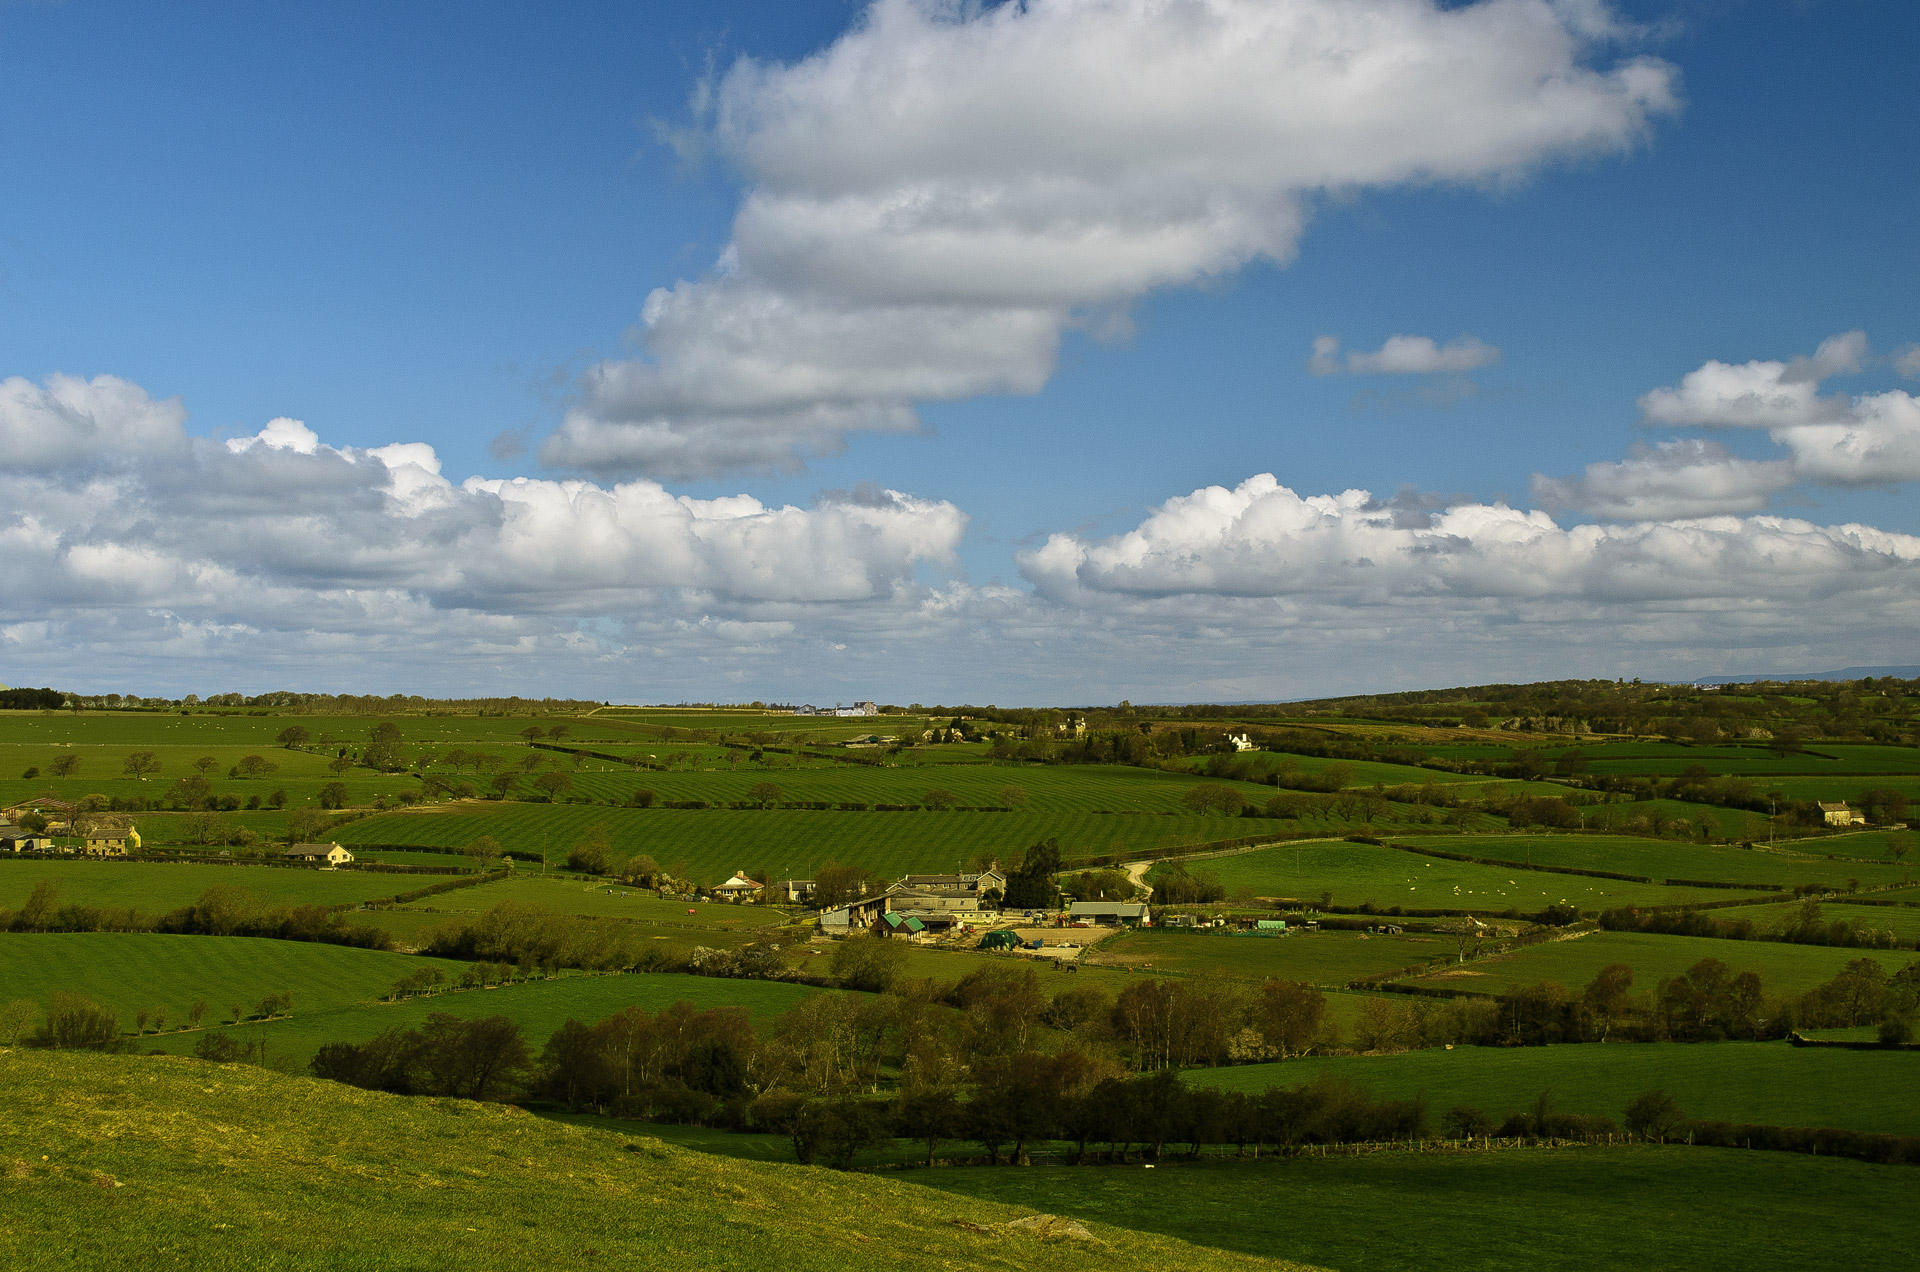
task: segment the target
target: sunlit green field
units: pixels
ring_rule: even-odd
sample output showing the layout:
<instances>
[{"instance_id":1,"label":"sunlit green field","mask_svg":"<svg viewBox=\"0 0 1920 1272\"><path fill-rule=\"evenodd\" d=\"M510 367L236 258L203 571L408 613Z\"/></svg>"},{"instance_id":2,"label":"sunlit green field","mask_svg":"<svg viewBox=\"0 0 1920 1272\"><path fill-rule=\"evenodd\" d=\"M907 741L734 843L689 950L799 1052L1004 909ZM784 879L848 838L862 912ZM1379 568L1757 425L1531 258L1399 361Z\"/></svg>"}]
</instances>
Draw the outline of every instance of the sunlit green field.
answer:
<instances>
[{"instance_id":1,"label":"sunlit green field","mask_svg":"<svg viewBox=\"0 0 1920 1272\"><path fill-rule=\"evenodd\" d=\"M1261 937L1213 932L1141 931L1123 933L1103 943L1093 957L1100 963L1132 966L1138 970L1255 981L1271 977L1336 987L1360 977L1389 972L1453 955L1458 947L1453 937L1414 933L1392 936L1340 931L1298 932L1282 937Z\"/></svg>"},{"instance_id":2,"label":"sunlit green field","mask_svg":"<svg viewBox=\"0 0 1920 1272\"><path fill-rule=\"evenodd\" d=\"M59 859L0 859L0 908L17 909L42 880L57 886L56 903L138 910L156 916L190 903L212 886L242 887L274 905L332 905L387 897L440 880L444 877L340 870L328 871L307 867L189 864L141 861L106 861L63 858Z\"/></svg>"},{"instance_id":3,"label":"sunlit green field","mask_svg":"<svg viewBox=\"0 0 1920 1272\"><path fill-rule=\"evenodd\" d=\"M1670 879L1787 885L1815 882L1844 886L1850 877L1865 883L1892 883L1903 878L1900 866L1834 861L1826 857L1785 850L1771 852L1720 845L1712 846L1630 836L1520 834L1395 837L1395 841L1494 860L1641 875L1659 881Z\"/></svg>"},{"instance_id":4,"label":"sunlit green field","mask_svg":"<svg viewBox=\"0 0 1920 1272\"><path fill-rule=\"evenodd\" d=\"M1374 845L1339 842L1281 845L1204 860L1193 867L1217 877L1230 893L1316 900L1329 891L1334 905L1470 910L1498 913L1513 907L1530 914L1561 901L1589 911L1624 905L1670 904L1688 901L1729 899L1730 893L1712 889L1679 888L1456 862ZM1474 851L1453 846L1452 836L1430 841L1448 851Z\"/></svg>"},{"instance_id":5,"label":"sunlit green field","mask_svg":"<svg viewBox=\"0 0 1920 1272\"><path fill-rule=\"evenodd\" d=\"M342 827L330 835L349 848L357 844L461 846L489 834L511 851L541 853L550 861L562 861L572 847L602 828L618 854L649 854L665 867L684 863L695 879L718 883L737 869L768 870L776 878L806 878L829 860L858 864L887 875L959 869L976 855L1013 857L1046 838L1056 838L1064 857L1175 846L1249 834L1280 833L1289 823L1204 816L1115 816L1095 814L816 811L808 810L635 810L576 805L507 804L465 804L452 809L375 815Z\"/></svg>"},{"instance_id":6,"label":"sunlit green field","mask_svg":"<svg viewBox=\"0 0 1920 1272\"><path fill-rule=\"evenodd\" d=\"M1635 991L1654 990L1661 979L1681 973L1703 958L1717 958L1737 972L1755 971L1768 994L1800 994L1832 978L1855 958L1872 957L1891 973L1919 958L1911 951L1895 952L1619 932L1598 931L1531 947L1409 980L1415 983L1440 985L1494 994L1548 980L1575 989L1588 984L1601 968L1617 962L1633 968Z\"/></svg>"}]
</instances>

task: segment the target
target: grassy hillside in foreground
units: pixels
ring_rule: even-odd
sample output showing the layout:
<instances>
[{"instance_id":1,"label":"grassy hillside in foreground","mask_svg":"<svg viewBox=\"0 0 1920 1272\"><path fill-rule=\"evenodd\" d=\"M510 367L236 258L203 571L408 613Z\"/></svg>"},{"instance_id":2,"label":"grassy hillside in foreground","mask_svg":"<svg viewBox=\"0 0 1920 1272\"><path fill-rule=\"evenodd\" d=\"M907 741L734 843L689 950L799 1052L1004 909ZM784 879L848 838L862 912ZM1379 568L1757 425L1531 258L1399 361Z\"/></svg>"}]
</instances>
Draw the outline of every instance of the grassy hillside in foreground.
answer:
<instances>
[{"instance_id":1,"label":"grassy hillside in foreground","mask_svg":"<svg viewBox=\"0 0 1920 1272\"><path fill-rule=\"evenodd\" d=\"M1581 1044L1520 1048L1453 1047L1381 1056L1314 1057L1271 1063L1186 1072L1191 1084L1258 1092L1274 1085L1297 1087L1324 1075L1353 1082L1382 1096L1426 1098L1435 1125L1457 1104L1480 1108L1496 1118L1531 1108L1542 1091L1550 1091L1556 1109L1619 1120L1625 1104L1651 1088L1664 1087L1694 1119L1825 1127L1920 1135L1920 1107L1912 1098L1913 1083L1920 1077L1920 1054L1797 1048L1778 1042L1693 1044Z\"/></svg>"},{"instance_id":2,"label":"grassy hillside in foreground","mask_svg":"<svg viewBox=\"0 0 1920 1272\"><path fill-rule=\"evenodd\" d=\"M131 908L157 916L191 903L209 888L223 885L245 888L273 905L330 905L390 897L407 890L445 881L451 876L425 876L345 870L327 871L303 867L64 859L28 860L0 859L0 908L19 908L43 880L57 886L56 904L81 904L113 909ZM442 857L435 864L467 865L464 858Z\"/></svg>"},{"instance_id":3,"label":"grassy hillside in foreground","mask_svg":"<svg viewBox=\"0 0 1920 1272\"><path fill-rule=\"evenodd\" d=\"M1708 1272L1792 1272L1817 1267L1869 1270L1909 1268L1920 1227L1911 1204L1912 1168L1774 1153L1638 1147L1296 1160L1271 1164L1220 1162L1133 1170L1036 1166L1025 1170L970 1168L915 1172L927 1185L982 1200L1033 1203L1229 1248L1303 1259L1351 1271L1596 1272L1666 1267Z\"/></svg>"},{"instance_id":4,"label":"grassy hillside in foreground","mask_svg":"<svg viewBox=\"0 0 1920 1272\"><path fill-rule=\"evenodd\" d=\"M603 1266L677 1270L747 1267L892 1272L907 1258L919 1266L1078 1270L1246 1268L1286 1266L1103 1226L1100 1247L960 1226L1003 1224L1037 1208L971 1201L887 1179L727 1160L643 1139L558 1124L502 1106L395 1097L256 1070L169 1059L34 1054L0 1052L0 1079L18 1111L0 1130L0 1187L0 1264L17 1269L155 1266L385 1270Z\"/></svg>"}]
</instances>

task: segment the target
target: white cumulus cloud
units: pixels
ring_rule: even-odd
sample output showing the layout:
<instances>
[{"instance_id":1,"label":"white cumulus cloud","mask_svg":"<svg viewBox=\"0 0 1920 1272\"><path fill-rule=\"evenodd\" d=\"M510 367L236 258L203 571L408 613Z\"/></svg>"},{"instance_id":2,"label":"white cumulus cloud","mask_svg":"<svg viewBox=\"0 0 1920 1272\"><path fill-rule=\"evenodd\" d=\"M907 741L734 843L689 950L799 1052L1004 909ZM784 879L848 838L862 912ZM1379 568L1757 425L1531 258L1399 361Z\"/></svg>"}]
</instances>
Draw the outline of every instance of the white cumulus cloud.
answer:
<instances>
[{"instance_id":1,"label":"white cumulus cloud","mask_svg":"<svg viewBox=\"0 0 1920 1272\"><path fill-rule=\"evenodd\" d=\"M1323 376L1339 374L1413 374L1462 373L1498 363L1501 350L1470 335L1462 335L1442 345L1430 337L1393 335L1376 351L1348 351L1342 361L1339 338L1332 336L1322 336L1315 339L1308 365L1312 375Z\"/></svg>"},{"instance_id":2,"label":"white cumulus cloud","mask_svg":"<svg viewBox=\"0 0 1920 1272\"><path fill-rule=\"evenodd\" d=\"M1678 439L1643 448L1625 461L1589 463L1581 477L1553 479L1536 474L1533 480L1533 499L1548 509L1571 509L1609 520L1661 520L1758 511L1766 506L1769 498L1794 482L1793 464L1784 460L1750 460L1736 457L1719 443L1700 439Z\"/></svg>"},{"instance_id":3,"label":"white cumulus cloud","mask_svg":"<svg viewBox=\"0 0 1920 1272\"><path fill-rule=\"evenodd\" d=\"M739 166L749 183L727 248L711 275L654 292L641 314L646 358L601 364L581 380L579 401L540 452L547 463L589 471L679 476L786 466L840 447L848 432L916 429L915 402L1038 390L1052 373L1062 330L1156 289L1229 273L1256 258L1292 259L1310 195L1412 183L1500 181L1556 156L1618 151L1643 136L1652 118L1677 107L1677 73L1649 57L1599 61L1602 42L1621 36L1604 4L1508 0L1446 6L1430 0L1041 0L985 8L927 0L877 0L832 47L790 66L742 60L712 89L709 140Z\"/></svg>"}]
</instances>

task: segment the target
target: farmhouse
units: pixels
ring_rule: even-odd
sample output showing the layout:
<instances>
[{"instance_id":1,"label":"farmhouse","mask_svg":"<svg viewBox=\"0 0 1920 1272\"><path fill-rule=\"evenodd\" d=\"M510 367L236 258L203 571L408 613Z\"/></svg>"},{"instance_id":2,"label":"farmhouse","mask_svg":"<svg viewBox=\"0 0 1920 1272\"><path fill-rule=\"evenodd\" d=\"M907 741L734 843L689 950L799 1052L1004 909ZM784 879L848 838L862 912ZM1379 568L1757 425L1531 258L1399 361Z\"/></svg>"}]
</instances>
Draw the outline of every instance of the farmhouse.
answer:
<instances>
[{"instance_id":1,"label":"farmhouse","mask_svg":"<svg viewBox=\"0 0 1920 1272\"><path fill-rule=\"evenodd\" d=\"M997 863L984 872L974 873L906 875L886 890L894 909L937 911L973 911L995 908L1004 891L1007 876L998 870Z\"/></svg>"},{"instance_id":2,"label":"farmhouse","mask_svg":"<svg viewBox=\"0 0 1920 1272\"><path fill-rule=\"evenodd\" d=\"M723 883L715 886L711 891L715 897L737 902L751 899L763 890L763 885L746 877L743 871L737 871L734 875Z\"/></svg>"},{"instance_id":3,"label":"farmhouse","mask_svg":"<svg viewBox=\"0 0 1920 1272\"><path fill-rule=\"evenodd\" d=\"M849 707L836 707L834 714L839 717L858 717L875 716L881 713L873 701L860 701Z\"/></svg>"},{"instance_id":4,"label":"farmhouse","mask_svg":"<svg viewBox=\"0 0 1920 1272\"><path fill-rule=\"evenodd\" d=\"M354 861L353 855L336 843L305 843L291 846L287 851L286 856L293 859L311 861L326 867L335 867Z\"/></svg>"},{"instance_id":5,"label":"farmhouse","mask_svg":"<svg viewBox=\"0 0 1920 1272\"><path fill-rule=\"evenodd\" d=\"M1846 827L1866 824L1865 817L1855 812L1844 802L1834 803L1822 802L1817 805L1822 813L1826 825L1836 827Z\"/></svg>"},{"instance_id":6,"label":"farmhouse","mask_svg":"<svg viewBox=\"0 0 1920 1272\"><path fill-rule=\"evenodd\" d=\"M822 913L819 921L823 932L844 935L860 929L873 927L887 911L889 898L884 894L860 899Z\"/></svg>"},{"instance_id":7,"label":"farmhouse","mask_svg":"<svg viewBox=\"0 0 1920 1272\"><path fill-rule=\"evenodd\" d=\"M127 856L130 850L137 851L141 846L141 838L132 825L113 822L98 822L86 832L84 850L86 856L105 859Z\"/></svg>"},{"instance_id":8,"label":"farmhouse","mask_svg":"<svg viewBox=\"0 0 1920 1272\"><path fill-rule=\"evenodd\" d=\"M816 884L814 880L789 879L776 884L775 888L783 892L787 904L797 904L808 900L813 894Z\"/></svg>"},{"instance_id":9,"label":"farmhouse","mask_svg":"<svg viewBox=\"0 0 1920 1272\"><path fill-rule=\"evenodd\" d=\"M1114 902L1073 902L1070 907L1070 918L1077 921L1087 921L1099 926L1149 925L1148 906L1144 903Z\"/></svg>"},{"instance_id":10,"label":"farmhouse","mask_svg":"<svg viewBox=\"0 0 1920 1272\"><path fill-rule=\"evenodd\" d=\"M1244 752L1256 749L1248 734L1244 732L1236 735L1230 733L1227 740L1233 745L1236 752Z\"/></svg>"}]
</instances>

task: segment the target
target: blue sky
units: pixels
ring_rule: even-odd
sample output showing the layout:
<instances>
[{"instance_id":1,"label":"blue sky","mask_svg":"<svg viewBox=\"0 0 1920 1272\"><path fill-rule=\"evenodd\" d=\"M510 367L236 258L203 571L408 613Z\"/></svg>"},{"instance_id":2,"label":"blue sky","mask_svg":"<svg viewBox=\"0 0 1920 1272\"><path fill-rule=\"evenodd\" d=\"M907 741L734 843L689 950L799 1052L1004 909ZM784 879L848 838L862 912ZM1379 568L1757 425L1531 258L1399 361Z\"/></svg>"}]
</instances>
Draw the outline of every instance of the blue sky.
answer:
<instances>
[{"instance_id":1,"label":"blue sky","mask_svg":"<svg viewBox=\"0 0 1920 1272\"><path fill-rule=\"evenodd\" d=\"M1912 120L1920 9L1853 0L1669 3L1212 2L1192 29L1175 6L1071 0L986 11L820 4L478 6L0 4L0 151L11 174L0 223L0 449L13 470L14 582L0 608L0 681L178 692L285 687L582 693L600 697L1068 701L1272 697L1546 675L1686 675L1910 660L1920 607L1915 376ZM1339 38L1441 69L1314 89L1314 65L1208 64L1210 34L1321 17L1354 22ZM1463 371L1311 374L1316 336L1366 355L1395 335L1476 340L1498 359ZM1246 481L1266 472L1303 498L1370 490L1377 507L1298 515ZM1659 409L1642 400L1717 360L1739 375ZM638 501L595 512L566 481L642 484ZM1483 508L1550 515L1524 549ZM1552 484L1677 438L1698 449ZM1788 414L1743 415L1744 392L1785 386ZM1819 364L1818 390L1785 363L1851 331ZM1237 495L1211 521L1180 501L1212 486ZM641 321L648 294L680 285L663 318ZM461 484L525 477L526 497ZM280 417L305 423L242 447ZM1555 537L1595 524L1603 543Z\"/></svg>"}]
</instances>

